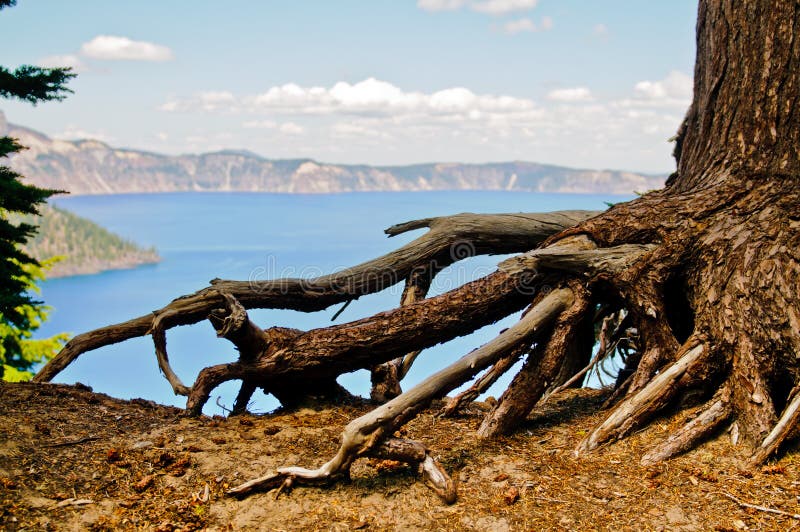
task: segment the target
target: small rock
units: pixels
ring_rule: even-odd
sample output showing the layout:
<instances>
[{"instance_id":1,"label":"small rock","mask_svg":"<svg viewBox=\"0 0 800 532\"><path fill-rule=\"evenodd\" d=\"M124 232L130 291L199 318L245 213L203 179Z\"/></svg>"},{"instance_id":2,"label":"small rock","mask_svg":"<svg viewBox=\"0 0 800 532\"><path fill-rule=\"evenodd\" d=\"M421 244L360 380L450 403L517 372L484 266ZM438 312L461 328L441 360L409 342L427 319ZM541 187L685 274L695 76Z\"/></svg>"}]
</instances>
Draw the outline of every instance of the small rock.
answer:
<instances>
[{"instance_id":1,"label":"small rock","mask_svg":"<svg viewBox=\"0 0 800 532\"><path fill-rule=\"evenodd\" d=\"M147 440L141 440L143 441L139 441L135 442L132 446L132 449L143 449L148 448L153 446L155 444L151 441Z\"/></svg>"},{"instance_id":2,"label":"small rock","mask_svg":"<svg viewBox=\"0 0 800 532\"><path fill-rule=\"evenodd\" d=\"M273 425L264 428L264 434L270 436L272 436L276 434L281 431L281 428L277 426Z\"/></svg>"},{"instance_id":3,"label":"small rock","mask_svg":"<svg viewBox=\"0 0 800 532\"><path fill-rule=\"evenodd\" d=\"M515 503L519 499L520 493L518 487L513 486L504 492L503 497L504 500L507 505L511 505Z\"/></svg>"},{"instance_id":4,"label":"small rock","mask_svg":"<svg viewBox=\"0 0 800 532\"><path fill-rule=\"evenodd\" d=\"M509 475L505 473L500 473L492 480L495 482L501 482L507 480L509 477Z\"/></svg>"}]
</instances>

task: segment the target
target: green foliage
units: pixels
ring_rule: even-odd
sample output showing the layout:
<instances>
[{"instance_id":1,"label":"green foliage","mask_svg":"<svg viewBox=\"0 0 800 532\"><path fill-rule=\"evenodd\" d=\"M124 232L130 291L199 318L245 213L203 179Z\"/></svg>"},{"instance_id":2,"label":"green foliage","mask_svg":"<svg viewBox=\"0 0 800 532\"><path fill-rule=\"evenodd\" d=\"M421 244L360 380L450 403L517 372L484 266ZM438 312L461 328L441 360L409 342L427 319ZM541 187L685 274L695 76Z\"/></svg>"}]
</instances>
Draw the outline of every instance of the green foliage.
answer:
<instances>
[{"instance_id":1,"label":"green foliage","mask_svg":"<svg viewBox=\"0 0 800 532\"><path fill-rule=\"evenodd\" d=\"M44 339L32 339L33 334L47 318L51 308L41 304L24 304L16 308L18 313L24 315L26 326L22 327L17 326L0 316L0 364L2 364L2 380L14 382L28 380L33 376L32 370L34 366L49 359L62 348L70 335L63 333ZM37 293L39 289L36 283L44 279L43 270L55 263L59 258L55 258L43 262L41 266L35 266L30 264L23 266L28 282L28 289Z\"/></svg>"},{"instance_id":2,"label":"green foliage","mask_svg":"<svg viewBox=\"0 0 800 532\"><path fill-rule=\"evenodd\" d=\"M62 100L72 91L64 86L71 78L75 77L70 68L44 68L28 65L22 65L13 72L0 65L0 97L7 98L16 98L34 104L44 101Z\"/></svg>"},{"instance_id":3,"label":"green foliage","mask_svg":"<svg viewBox=\"0 0 800 532\"><path fill-rule=\"evenodd\" d=\"M28 292L31 281L30 276L24 268L28 265L38 267L38 262L23 251L21 246L36 232L36 227L30 223L14 223L10 217L10 213L38 214L38 206L56 191L43 189L21 182L22 176L5 166L0 166L0 320L7 321L17 327L26 328L27 314L17 309L24 305L35 304ZM0 139L0 157L19 151L22 147L14 140L7 138Z\"/></svg>"},{"instance_id":4,"label":"green foliage","mask_svg":"<svg viewBox=\"0 0 800 532\"><path fill-rule=\"evenodd\" d=\"M34 224L12 222L10 216L15 213L36 215L40 204L57 191L44 189L23 183L22 176L5 166L0 166L0 358L2 362L2 378L18 380L29 376L33 365L53 355L64 341L64 336L60 335L46 340L32 340L32 334L47 317L48 308L31 297L31 292L36 292L36 282L43 280L42 265L21 248L36 231ZM45 101L62 99L71 91L64 86L74 76L68 68L47 69L28 65L24 65L12 71L0 65L0 98L15 98L34 104ZM4 136L0 141L0 159L24 149L14 139ZM15 0L0 0L0 9L15 5Z\"/></svg>"}]
</instances>

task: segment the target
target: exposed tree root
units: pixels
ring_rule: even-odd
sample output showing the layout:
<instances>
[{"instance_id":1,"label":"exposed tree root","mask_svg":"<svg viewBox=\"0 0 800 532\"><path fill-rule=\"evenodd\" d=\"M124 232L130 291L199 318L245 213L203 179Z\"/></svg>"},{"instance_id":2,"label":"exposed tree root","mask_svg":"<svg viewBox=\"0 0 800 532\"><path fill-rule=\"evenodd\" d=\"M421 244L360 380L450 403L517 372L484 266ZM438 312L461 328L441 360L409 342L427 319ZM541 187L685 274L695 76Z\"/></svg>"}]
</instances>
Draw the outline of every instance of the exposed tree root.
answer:
<instances>
[{"instance_id":1,"label":"exposed tree root","mask_svg":"<svg viewBox=\"0 0 800 532\"><path fill-rule=\"evenodd\" d=\"M598 214L594 211L562 211L544 214L529 213L484 215L468 213L413 221L391 227L385 231L391 237L411 230L429 227L430 231L393 252L343 271L313 279L283 279L260 281L232 281L217 279L211 281L212 286L190 295L179 297L163 308L144 316L77 335L33 377L35 382L49 382L82 353L150 333L154 329L166 330L175 326L192 324L206 319L211 311L224 303L220 294L226 293L235 298L245 308L266 308L291 309L308 312L322 310L334 304L348 301L363 295L378 292L405 279L422 264L435 263L440 269L461 259L454 251L468 244L474 255L522 252L533 248L552 235ZM175 376L173 388L185 392ZM162 368L166 376L172 372Z\"/></svg>"},{"instance_id":2,"label":"exposed tree root","mask_svg":"<svg viewBox=\"0 0 800 532\"><path fill-rule=\"evenodd\" d=\"M572 287L574 298L571 306L560 316L552 331L537 344L523 366L510 385L484 419L478 431L479 435L484 438L507 433L526 417L535 404L542 396L559 371L564 357L574 356L570 351L575 350L582 351L591 350L593 339L591 332L591 320L587 319L590 302L585 291L575 282Z\"/></svg>"},{"instance_id":3,"label":"exposed tree root","mask_svg":"<svg viewBox=\"0 0 800 532\"><path fill-rule=\"evenodd\" d=\"M436 460L431 456L428 449L420 443L411 440L396 438L391 438L381 442L360 456L367 457L400 461L417 465L420 473L426 484L433 489L442 500L448 504L454 503L457 497L457 492L455 483ZM304 470L296 472L291 468L286 468L276 473L271 473L244 483L227 491L227 495L238 497L243 497L258 491L266 491L278 488L278 495L282 491L292 488L295 484L318 484L333 481L337 476L333 473L309 477L303 474Z\"/></svg>"},{"instance_id":4,"label":"exposed tree root","mask_svg":"<svg viewBox=\"0 0 800 532\"><path fill-rule=\"evenodd\" d=\"M598 364L599 362L608 357L615 351L621 339L620 336L625 329L626 319L620 320L620 312L614 312L613 314L603 317L599 338L597 353L592 358L586 366L561 383L549 390L543 398L543 400L552 395L554 395L582 381L588 373L592 371ZM613 330L611 327L614 322L619 322Z\"/></svg>"},{"instance_id":5,"label":"exposed tree root","mask_svg":"<svg viewBox=\"0 0 800 532\"><path fill-rule=\"evenodd\" d=\"M534 340L538 334L547 329L560 314L573 303L574 297L572 290L565 288L559 288L547 294L516 324L482 347L466 355L451 365L429 377L415 387L349 423L343 431L341 448L334 457L317 469L311 470L297 467L283 468L277 472L282 475L307 482L325 481L346 472L355 458L368 452L429 404L431 400L441 397L499 359L502 355L522 343ZM433 474L435 470L429 463L429 468Z\"/></svg>"},{"instance_id":6,"label":"exposed tree root","mask_svg":"<svg viewBox=\"0 0 800 532\"><path fill-rule=\"evenodd\" d=\"M421 349L472 331L522 308L531 297L528 292L534 288L521 284L524 276L511 277L500 271L443 295L357 321L302 333L282 344L258 354L251 363L242 361L208 367L200 372L187 401L187 410L198 414L214 388L225 381L240 379L259 379L268 391L275 393L276 387L284 387L288 384L296 391L298 383L306 379L335 378L342 373L368 368L375 364L393 359L412 350ZM305 384L304 389L313 388Z\"/></svg>"},{"instance_id":7,"label":"exposed tree root","mask_svg":"<svg viewBox=\"0 0 800 532\"><path fill-rule=\"evenodd\" d=\"M800 387L795 387L790 394L790 400L780 418L773 428L758 448L750 460L750 466L757 466L763 463L777 450L780 445L790 434L797 426L800 415Z\"/></svg>"},{"instance_id":8,"label":"exposed tree root","mask_svg":"<svg viewBox=\"0 0 800 532\"><path fill-rule=\"evenodd\" d=\"M706 401L699 415L642 458L647 464L691 448L731 418L746 442L758 446L750 465L762 464L797 428L800 411L800 186L800 83L793 73L800 69L800 7L794 2L699 2L697 32L698 53L694 99L675 141L678 170L663 189L600 212L575 211L547 214L460 215L412 221L387 229L390 236L425 227L430 231L396 251L341 272L317 278L243 282L214 280L208 289L177 299L151 315L76 336L34 379L47 382L83 352L145 334L152 334L159 366L176 393L188 395L187 410L198 414L215 385L238 378L243 384L233 410L242 411L257 386L271 392L285 405L297 404L310 395L334 396L343 393L334 380L344 372L373 367L374 398L391 400L346 426L338 454L318 469L286 468L256 484L328 481L346 473L355 458L376 452L389 435L424 407L494 363L495 367L452 403L454 411L532 348L525 365L479 428L484 436L510 431L549 388L581 379L590 358L595 308L622 309L636 347L627 352L621 335L607 345L628 354L609 401L610 414L578 445L577 452L589 452L608 440L622 438L670 405L680 406L688 395L699 390ZM282 308L313 312L372 293L406 280L401 308L344 324L303 332L278 328L262 329L247 319L246 308ZM207 319L239 349L239 361L203 369L189 390L168 365L166 330ZM420 350L470 332L522 309L533 301L532 308L515 326L403 394L399 382ZM496 272L440 296L424 299L431 281L439 270L468 255L523 253L502 262ZM425 453L412 445L406 461L422 464L431 482L450 500L450 480Z\"/></svg>"},{"instance_id":9,"label":"exposed tree root","mask_svg":"<svg viewBox=\"0 0 800 532\"><path fill-rule=\"evenodd\" d=\"M588 452L596 448L601 444L613 438L622 438L631 430L646 421L662 408L675 396L679 389L677 383L692 367L702 361L701 357L707 349L703 344L693 340L685 346L676 362L666 368L654 378L643 389L629 397L616 406L609 416L584 439L579 444L576 449L576 453Z\"/></svg>"},{"instance_id":10,"label":"exposed tree root","mask_svg":"<svg viewBox=\"0 0 800 532\"><path fill-rule=\"evenodd\" d=\"M730 391L726 388L722 388L714 397L703 406L700 413L693 419L676 432L672 433L664 442L647 452L641 459L641 465L651 465L671 458L694 447L698 443L709 437L720 428L723 424L729 420L733 412L730 401Z\"/></svg>"},{"instance_id":11,"label":"exposed tree root","mask_svg":"<svg viewBox=\"0 0 800 532\"><path fill-rule=\"evenodd\" d=\"M408 372L422 350L415 350L403 356L372 368L371 373L371 384L370 397L375 401L382 403L402 393L400 382ZM406 306L424 299L436 274L440 268L437 264L431 263L416 268L410 275L406 281L403 293L401 297L401 306ZM454 254L459 258L461 254L454 250Z\"/></svg>"},{"instance_id":12,"label":"exposed tree root","mask_svg":"<svg viewBox=\"0 0 800 532\"><path fill-rule=\"evenodd\" d=\"M531 347L525 344L520 344L507 355L501 358L472 384L468 389L454 397L450 398L445 406L441 409L440 416L447 417L456 415L461 408L470 403L487 390L504 374L515 364L518 359L530 351Z\"/></svg>"}]
</instances>

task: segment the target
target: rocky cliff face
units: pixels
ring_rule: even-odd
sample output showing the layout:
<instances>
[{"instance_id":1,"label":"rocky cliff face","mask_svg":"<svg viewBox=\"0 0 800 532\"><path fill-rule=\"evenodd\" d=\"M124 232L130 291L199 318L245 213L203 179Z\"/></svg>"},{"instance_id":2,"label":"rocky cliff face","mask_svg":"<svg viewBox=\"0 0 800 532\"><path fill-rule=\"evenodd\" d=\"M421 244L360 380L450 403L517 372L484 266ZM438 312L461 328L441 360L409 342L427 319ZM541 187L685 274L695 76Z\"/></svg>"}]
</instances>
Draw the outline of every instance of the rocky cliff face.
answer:
<instances>
[{"instance_id":1,"label":"rocky cliff face","mask_svg":"<svg viewBox=\"0 0 800 532\"><path fill-rule=\"evenodd\" d=\"M193 191L247 191L293 193L322 193L364 191L486 190L601 193L627 194L661 187L665 177L610 170L583 170L526 162L475 164L441 163L386 167L328 164L307 160L270 160L249 152L227 151L194 155L171 156L133 150L115 148L95 140L64 141L50 138L33 130L7 123L0 112L0 131L17 138L29 149L11 158L10 166L37 185L48 188L67 190L74 194Z\"/></svg>"}]
</instances>

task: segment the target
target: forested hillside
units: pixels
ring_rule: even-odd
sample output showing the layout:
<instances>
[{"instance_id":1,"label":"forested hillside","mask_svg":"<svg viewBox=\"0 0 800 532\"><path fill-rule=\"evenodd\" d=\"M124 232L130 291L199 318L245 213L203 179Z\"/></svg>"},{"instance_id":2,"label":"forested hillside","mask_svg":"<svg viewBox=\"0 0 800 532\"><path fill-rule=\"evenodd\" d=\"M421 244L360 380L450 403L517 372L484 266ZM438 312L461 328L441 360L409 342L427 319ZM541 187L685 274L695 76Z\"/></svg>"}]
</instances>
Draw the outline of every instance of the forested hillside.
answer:
<instances>
[{"instance_id":1,"label":"forested hillside","mask_svg":"<svg viewBox=\"0 0 800 532\"><path fill-rule=\"evenodd\" d=\"M30 218L25 221L39 226L39 231L26 247L33 256L40 260L56 257L62 257L47 273L49 278L94 273L106 270L130 268L140 264L159 262L160 258L154 248L145 249L109 231L89 220L54 206L46 206L42 211L42 216L34 219Z\"/></svg>"}]
</instances>

